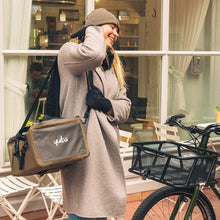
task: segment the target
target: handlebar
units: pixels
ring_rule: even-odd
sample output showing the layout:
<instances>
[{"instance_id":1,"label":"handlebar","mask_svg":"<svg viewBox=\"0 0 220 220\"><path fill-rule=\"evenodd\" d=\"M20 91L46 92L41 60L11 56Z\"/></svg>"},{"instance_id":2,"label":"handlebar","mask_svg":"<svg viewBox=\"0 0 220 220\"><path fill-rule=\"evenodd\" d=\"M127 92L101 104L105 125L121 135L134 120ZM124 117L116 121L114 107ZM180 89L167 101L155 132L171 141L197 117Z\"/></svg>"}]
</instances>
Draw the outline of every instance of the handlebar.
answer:
<instances>
[{"instance_id":1,"label":"handlebar","mask_svg":"<svg viewBox=\"0 0 220 220\"><path fill-rule=\"evenodd\" d=\"M171 126L176 126L180 127L180 128L185 130L191 134L189 135L195 139L196 139L194 135L195 134L202 135L202 139L200 145L200 147L206 148L207 144L209 138L211 133L215 133L216 135L220 135L220 124L218 124L214 123L209 125L205 128L204 129L198 128L198 127L194 125L188 126L186 126L182 123L181 118L183 118L186 116L183 114L178 114L172 116L166 120L165 124L167 124Z\"/></svg>"},{"instance_id":2,"label":"handlebar","mask_svg":"<svg viewBox=\"0 0 220 220\"><path fill-rule=\"evenodd\" d=\"M183 114L179 114L177 115L171 116L171 117L167 119L165 124L169 124L171 126L175 125L177 121L181 118L184 118L186 116Z\"/></svg>"},{"instance_id":3,"label":"handlebar","mask_svg":"<svg viewBox=\"0 0 220 220\"><path fill-rule=\"evenodd\" d=\"M185 117L185 115L183 114L180 114L172 116L166 120L165 124L167 124L171 126L175 126L175 125L183 129L188 131L193 134L197 134L195 133L202 134L204 130L205 129L201 129L194 125L188 126L183 125L181 120L180 119Z\"/></svg>"},{"instance_id":4,"label":"handlebar","mask_svg":"<svg viewBox=\"0 0 220 220\"><path fill-rule=\"evenodd\" d=\"M185 126L180 119L185 117L185 115L183 114L177 114L179 115L174 115L167 119L165 123L166 124L171 125L169 126L173 126L175 125L183 129L188 131L193 134L197 134L195 133L202 135L206 133L212 133L212 132L218 135L220 135L220 124L218 124L214 123L207 126L207 127L203 129L196 127L198 126L193 125L189 126Z\"/></svg>"}]
</instances>

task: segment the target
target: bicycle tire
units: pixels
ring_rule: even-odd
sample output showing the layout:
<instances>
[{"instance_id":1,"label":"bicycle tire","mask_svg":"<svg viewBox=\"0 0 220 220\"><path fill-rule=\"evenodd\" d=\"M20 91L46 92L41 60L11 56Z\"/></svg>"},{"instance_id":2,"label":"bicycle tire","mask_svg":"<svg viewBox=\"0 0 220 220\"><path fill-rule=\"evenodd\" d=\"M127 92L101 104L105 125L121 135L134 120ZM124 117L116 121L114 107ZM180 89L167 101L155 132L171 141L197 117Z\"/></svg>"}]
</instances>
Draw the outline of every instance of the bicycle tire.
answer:
<instances>
[{"instance_id":1,"label":"bicycle tire","mask_svg":"<svg viewBox=\"0 0 220 220\"><path fill-rule=\"evenodd\" d=\"M174 206L179 195L184 196L184 203L182 206L182 210L178 212L175 219L184 219L185 214L185 210L186 210L191 199L193 193L193 189L181 188L175 188L170 186L166 186L161 188L153 193L144 200L139 206L133 216L131 220L146 220L151 219L155 220L162 219L169 219L172 212ZM216 220L215 214L212 206L210 202L206 196L200 191L197 201L197 203L190 218L194 220Z\"/></svg>"}]
</instances>

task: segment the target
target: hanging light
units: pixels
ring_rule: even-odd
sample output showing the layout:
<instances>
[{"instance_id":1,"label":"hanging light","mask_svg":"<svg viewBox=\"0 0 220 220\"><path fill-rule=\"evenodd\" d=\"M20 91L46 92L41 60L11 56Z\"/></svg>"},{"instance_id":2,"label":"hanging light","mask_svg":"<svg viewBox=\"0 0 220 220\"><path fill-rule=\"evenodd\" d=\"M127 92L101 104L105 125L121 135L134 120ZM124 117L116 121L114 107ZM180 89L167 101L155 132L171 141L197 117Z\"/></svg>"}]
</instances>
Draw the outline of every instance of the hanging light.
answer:
<instances>
[{"instance_id":1,"label":"hanging light","mask_svg":"<svg viewBox=\"0 0 220 220\"><path fill-rule=\"evenodd\" d=\"M48 35L46 34L42 34L44 35L39 35L39 45L42 47L47 47L48 45Z\"/></svg>"},{"instance_id":2,"label":"hanging light","mask_svg":"<svg viewBox=\"0 0 220 220\"><path fill-rule=\"evenodd\" d=\"M60 21L66 21L66 15L63 10L60 14Z\"/></svg>"},{"instance_id":3,"label":"hanging light","mask_svg":"<svg viewBox=\"0 0 220 220\"><path fill-rule=\"evenodd\" d=\"M39 10L38 9L35 15L35 20L41 20L41 11Z\"/></svg>"}]
</instances>

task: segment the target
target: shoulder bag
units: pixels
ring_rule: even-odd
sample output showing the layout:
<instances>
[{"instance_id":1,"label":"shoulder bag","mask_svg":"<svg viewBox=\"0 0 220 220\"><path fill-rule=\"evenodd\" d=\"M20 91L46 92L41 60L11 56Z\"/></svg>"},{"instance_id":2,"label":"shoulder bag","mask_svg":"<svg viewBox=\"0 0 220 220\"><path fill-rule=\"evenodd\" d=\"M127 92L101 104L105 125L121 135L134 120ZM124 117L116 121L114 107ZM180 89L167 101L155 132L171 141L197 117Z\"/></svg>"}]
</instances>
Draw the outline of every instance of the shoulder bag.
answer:
<instances>
[{"instance_id":1,"label":"shoulder bag","mask_svg":"<svg viewBox=\"0 0 220 220\"><path fill-rule=\"evenodd\" d=\"M19 176L24 176L36 174L42 175L46 173L54 172L74 163L75 161L83 159L89 156L89 150L86 138L86 124L89 112L89 107L86 111L83 120L78 117L70 119L64 119L52 116L46 117L51 119L49 120L43 121L28 128L26 125L32 113L36 107L39 98L51 74L52 75L59 74L57 64L57 58L49 73L31 108L21 128L17 134L8 140L8 149L12 175ZM87 76L88 90L92 84L92 72L91 70ZM51 99L51 96L47 97Z\"/></svg>"}]
</instances>

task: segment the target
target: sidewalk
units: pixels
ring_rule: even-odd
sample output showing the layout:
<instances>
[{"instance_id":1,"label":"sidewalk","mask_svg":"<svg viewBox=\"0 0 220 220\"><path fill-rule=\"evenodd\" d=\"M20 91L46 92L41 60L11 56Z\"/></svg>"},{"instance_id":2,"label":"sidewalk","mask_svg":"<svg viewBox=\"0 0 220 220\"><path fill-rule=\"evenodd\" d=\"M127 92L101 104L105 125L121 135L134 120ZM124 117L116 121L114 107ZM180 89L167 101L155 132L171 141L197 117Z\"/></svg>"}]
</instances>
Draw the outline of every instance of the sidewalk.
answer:
<instances>
[{"instance_id":1,"label":"sidewalk","mask_svg":"<svg viewBox=\"0 0 220 220\"><path fill-rule=\"evenodd\" d=\"M127 202L126 214L123 220L131 220L134 213L137 208L140 204L147 196L153 192L154 191L146 191L148 192L144 192L132 194L128 195ZM214 208L217 220L220 219L220 201L217 197L213 192L213 191L207 188L203 191L210 200ZM39 211L38 211L26 213L22 214L24 215L22 216L28 220L46 220L47 218L47 214L45 210L41 210ZM10 220L10 218L8 217L1 217L0 220ZM59 215L59 213L57 213L57 218ZM220 186L220 183L217 185Z\"/></svg>"},{"instance_id":2,"label":"sidewalk","mask_svg":"<svg viewBox=\"0 0 220 220\"><path fill-rule=\"evenodd\" d=\"M140 204L147 196L148 195L153 192L144 192L140 195L137 194L133 195L129 195L128 197L128 201L127 205L126 214L124 218L124 220L131 220L134 213L137 208ZM208 197L212 204L216 215L216 218L217 220L220 219L220 201L211 189L206 188L204 191L205 195ZM220 187L220 183L218 183L219 188Z\"/></svg>"}]
</instances>

